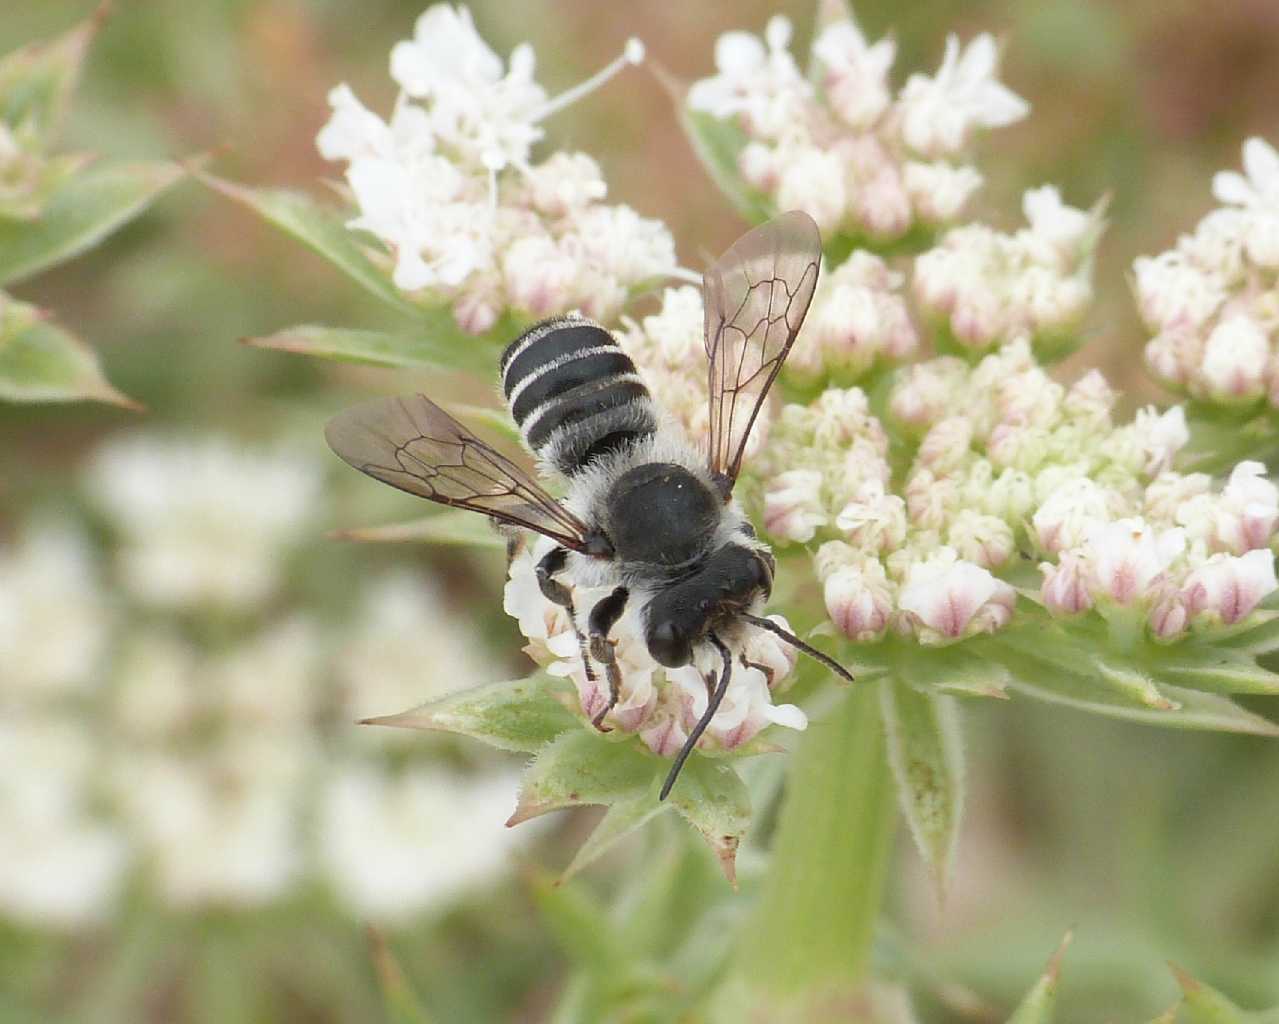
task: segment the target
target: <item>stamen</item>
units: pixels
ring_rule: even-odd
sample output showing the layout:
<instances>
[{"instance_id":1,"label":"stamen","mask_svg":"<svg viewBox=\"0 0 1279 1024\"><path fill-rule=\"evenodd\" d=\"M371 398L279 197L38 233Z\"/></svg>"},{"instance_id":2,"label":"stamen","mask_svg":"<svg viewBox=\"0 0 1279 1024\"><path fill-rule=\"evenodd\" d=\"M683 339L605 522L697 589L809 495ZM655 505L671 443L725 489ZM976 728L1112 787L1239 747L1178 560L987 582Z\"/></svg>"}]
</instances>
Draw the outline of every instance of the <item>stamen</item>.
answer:
<instances>
[{"instance_id":1,"label":"stamen","mask_svg":"<svg viewBox=\"0 0 1279 1024\"><path fill-rule=\"evenodd\" d=\"M633 37L626 42L622 54L593 76L548 101L532 119L535 123L543 120L570 105L606 83L619 72L628 66L641 64L644 59L645 49L643 42Z\"/></svg>"}]
</instances>

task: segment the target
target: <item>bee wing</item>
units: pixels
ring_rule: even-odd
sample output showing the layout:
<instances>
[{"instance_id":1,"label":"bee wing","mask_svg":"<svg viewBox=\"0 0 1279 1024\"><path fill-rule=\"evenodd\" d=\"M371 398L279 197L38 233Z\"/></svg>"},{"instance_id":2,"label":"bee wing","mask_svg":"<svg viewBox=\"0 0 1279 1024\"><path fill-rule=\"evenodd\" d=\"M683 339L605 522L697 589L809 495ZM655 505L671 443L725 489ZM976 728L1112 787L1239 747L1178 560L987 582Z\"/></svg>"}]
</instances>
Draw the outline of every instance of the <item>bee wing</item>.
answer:
<instances>
[{"instance_id":1,"label":"bee wing","mask_svg":"<svg viewBox=\"0 0 1279 1024\"><path fill-rule=\"evenodd\" d=\"M813 296L820 266L821 242L817 226L807 214L794 210L759 226L739 238L704 275L705 341L708 356L709 430L709 467L712 474L727 480L730 488L737 478L750 430L796 337Z\"/></svg>"},{"instance_id":2,"label":"bee wing","mask_svg":"<svg viewBox=\"0 0 1279 1024\"><path fill-rule=\"evenodd\" d=\"M477 436L422 394L372 400L344 411L328 422L324 436L335 453L353 467L391 486L441 504L476 511L508 525L531 530L549 536L568 549L586 552L592 536L586 524L564 507L509 458Z\"/></svg>"}]
</instances>

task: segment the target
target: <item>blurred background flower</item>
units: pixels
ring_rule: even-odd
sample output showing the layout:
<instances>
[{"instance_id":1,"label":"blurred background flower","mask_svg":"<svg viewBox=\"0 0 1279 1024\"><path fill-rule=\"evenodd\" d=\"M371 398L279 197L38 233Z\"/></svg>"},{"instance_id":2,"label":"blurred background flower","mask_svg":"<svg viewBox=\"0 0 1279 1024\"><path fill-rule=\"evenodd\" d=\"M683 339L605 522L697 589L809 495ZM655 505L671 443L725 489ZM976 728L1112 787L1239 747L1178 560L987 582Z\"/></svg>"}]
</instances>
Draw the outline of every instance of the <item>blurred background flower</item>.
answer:
<instances>
[{"instance_id":1,"label":"blurred background flower","mask_svg":"<svg viewBox=\"0 0 1279 1024\"><path fill-rule=\"evenodd\" d=\"M0 1004L15 1020L369 1021L381 1014L359 924L380 922L437 1020L545 1020L563 971L549 928L509 869L529 841L551 846L538 860L560 866L583 832L580 818L531 839L501 829L514 785L497 757L439 738L352 725L467 684L521 674L520 633L501 613L502 562L496 554L436 546L352 550L324 539L325 529L410 515L413 505L329 470L318 425L355 392L405 390L420 381L237 347L235 339L296 322L382 323L383 313L318 260L240 208L186 188L88 254L12 288L94 342L111 383L148 407L147 419L105 406L0 408ZM822 47L831 118L872 135L896 95L909 156L872 152L863 202L825 187L833 172L818 155L772 183L766 138L743 171L780 195L830 202L829 216L886 236L908 226L866 220L879 209L942 225L962 206L995 249L1027 231L1051 243L1025 249L1017 282L1000 281L991 324L971 316L977 347L997 350L1011 331L1072 320L1082 286L1093 294L1082 353L1010 396L1099 433L1103 418L1132 427L1110 451L1146 487L1136 511L1092 492L1037 505L1017 466L1053 461L1025 428L984 439L1015 472L964 482L988 497L990 518L951 520L938 478L960 476L952 456L970 445L948 422L971 371L937 358L890 399L895 421L922 436L914 509L900 509L873 485L891 472L871 425L817 447L813 467L778 458L759 524L799 543L823 534L817 560L829 616L848 636L880 637L899 606L940 637L1004 606L984 578L931 559L932 576L893 575L866 549L889 548L905 517L937 516L938 543L977 567L1007 556L1003 522L1030 515L1046 550L1093 549L1156 572L1169 550L1143 526L1120 538L1076 529L1092 514L1164 524L1187 497L1177 528L1200 560L1171 603L1151 600L1150 629L1180 633L1207 617L1230 623L1250 594L1274 585L1247 557L1257 534L1273 532L1275 500L1245 468L1223 486L1163 472L1178 426L1132 415L1160 393L1141 365L1170 387L1221 404L1274 401L1229 355L1274 350L1272 312L1249 304L1248 275L1272 267L1273 156L1258 139L1279 140L1279 16L1269 3L1174 7L1154 2L857 3L859 35L835 34ZM910 850L895 880L884 957L925 982L915 1010L923 1021L1001 1019L1069 922L1079 927L1063 989L1075 1020L1150 1019L1174 1000L1163 959L1183 961L1251 1007L1279 1003L1279 794L1273 785L1279 754L1256 736L1177 736L1017 702L968 708L968 819L944 909ZM410 38L424 3L218 2L118 5L95 39L65 130L67 150L164 159L218 149L219 170L240 181L291 186L355 168L356 128L318 154L314 137L360 96L369 137L397 128L395 94L414 53L387 67L394 43ZM624 204L660 222L693 268L742 229L687 148L665 93L645 68L628 67L623 80L537 125L577 157L527 174L503 165L499 200L536 211L555 246L514 248L476 274L464 308L485 329L484 288L533 313L584 299L556 294L565 213ZM809 2L602 5L473 3L474 22L500 66L487 80L558 97L643 38L649 57L689 81L740 72L802 94L780 53L803 53L816 30ZM885 334L857 330L862 309L888 318L921 282L851 262L824 282L810 321L852 380L915 349L910 319ZM699 328L675 288L638 310L630 337L646 370L686 379ZM84 2L53 0L0 13L0 51L62 32L91 12ZM1052 575L1026 584L1064 614L1120 597L1108 581L1061 557ZM1103 195L1108 229L1082 265L1052 251ZM667 239L634 267L603 268L598 301L615 303L617 283L667 269ZM771 424L769 447L822 432L817 403ZM690 849L670 892L722 885ZM967 621L933 615L938 580L974 608ZM1174 301L1185 306L1195 343L1168 345ZM948 146L972 135L981 169L948 163ZM935 117L938 90L967 97L962 120ZM489 177L482 163L465 201L486 208ZM625 872L586 880L592 891L625 888ZM922 937L907 960L893 953L899 931ZM577 234L637 227L614 216ZM518 133L503 140L503 160L525 155ZM715 40L733 27L753 35L720 50ZM1004 41L997 75L985 31ZM835 476L850 449L858 475ZM1035 115L1014 120L1018 96Z\"/></svg>"}]
</instances>

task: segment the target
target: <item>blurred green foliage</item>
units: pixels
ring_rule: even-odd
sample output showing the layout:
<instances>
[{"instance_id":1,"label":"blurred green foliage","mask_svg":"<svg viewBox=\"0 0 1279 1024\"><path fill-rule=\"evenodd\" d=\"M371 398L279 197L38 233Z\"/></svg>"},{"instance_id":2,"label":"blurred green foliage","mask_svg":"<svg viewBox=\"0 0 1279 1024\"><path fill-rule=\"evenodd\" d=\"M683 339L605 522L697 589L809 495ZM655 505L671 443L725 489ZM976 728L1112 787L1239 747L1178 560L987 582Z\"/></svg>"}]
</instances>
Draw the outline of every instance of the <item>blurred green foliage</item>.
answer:
<instances>
[{"instance_id":1,"label":"blurred green foliage","mask_svg":"<svg viewBox=\"0 0 1279 1024\"><path fill-rule=\"evenodd\" d=\"M899 842L890 920L879 951L887 969L925 982L917 1007L925 1021L1000 1020L1015 1006L1068 926L1076 931L1061 977L1057 1021L1150 1020L1177 999L1170 958L1250 1009L1279 1004L1279 750L1260 737L1168 734L1013 700L1008 707L968 706L969 814L944 908L909 843ZM1012 224L1022 188L1052 180L1079 206L1111 193L1110 229L1101 249L1092 341L1070 364L1097 365L1140 396L1139 332L1125 277L1133 256L1163 248L1210 206L1210 173L1237 163L1240 141L1251 133L1279 140L1279 6L1265 0L1206 6L1182 0L930 0L909 4L862 0L855 8L870 37L892 30L900 44L899 68L935 64L946 32L994 31L1006 40L1004 79L1034 106L1029 121L1000 135L982 208L997 224ZM354 370L236 344L298 322L391 326L385 311L322 262L226 199L186 184L90 254L13 289L18 298L56 310L63 325L94 341L112 383L147 406L146 422L163 431L189 426L257 438L295 429L319 441L321 422L355 392L406 388L409 371ZM407 35L423 4L404 0L201 0L118 0L90 55L67 128L68 147L120 158L172 158L212 151L216 172L253 185L307 186L334 173L313 150L329 87L344 79L384 108L390 100L384 64L392 42ZM111 930L67 941L0 929L0 1020L80 1020L369 1021L381 1012L364 936L356 924L334 925L310 904L240 920L120 920ZM593 901L606 884L590 871L558 895L541 882L504 884L483 903L386 938L432 1021L543 1020L567 969L554 941L568 891ZM690 78L709 69L715 35L731 27L759 28L771 12L789 12L802 34L813 18L809 3L714 0L696 4L478 0L475 20L500 52L531 39L551 92L581 78L637 34L667 69ZM695 163L659 85L639 72L549 125L553 137L597 154L614 195L671 224L687 264L721 248L741 227ZM139 424L139 414L102 406L0 407L0 530L9 532L28 509L66 503L71 474L86 451L107 434ZM680 851L684 872L659 873L664 920L632 919L631 931L695 958L681 914L710 903L731 921L732 905L707 853ZM423 564L464 578L495 607L500 567L440 551L381 553L356 559L316 538L313 589L330 593L370 558ZM85 0L44 0L0 12L0 52L61 32L90 12ZM345 526L378 514L346 503L339 513ZM609 876L629 886L626 857ZM130 1001L140 982L150 993L144 1007Z\"/></svg>"}]
</instances>

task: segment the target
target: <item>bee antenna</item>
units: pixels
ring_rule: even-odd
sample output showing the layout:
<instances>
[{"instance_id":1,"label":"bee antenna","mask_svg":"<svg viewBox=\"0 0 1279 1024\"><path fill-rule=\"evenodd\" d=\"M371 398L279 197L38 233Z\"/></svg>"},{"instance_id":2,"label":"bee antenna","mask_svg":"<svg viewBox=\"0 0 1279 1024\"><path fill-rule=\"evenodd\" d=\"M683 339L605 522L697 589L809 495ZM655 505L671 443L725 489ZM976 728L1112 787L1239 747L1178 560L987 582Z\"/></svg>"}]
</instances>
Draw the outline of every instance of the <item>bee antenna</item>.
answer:
<instances>
[{"instance_id":1,"label":"bee antenna","mask_svg":"<svg viewBox=\"0 0 1279 1024\"><path fill-rule=\"evenodd\" d=\"M660 791L659 801L664 801L670 792L687 759L717 711L726 693L731 676L732 660L730 649L713 633L709 633L709 638L723 659L723 668L720 679L713 694L709 698L707 708L689 735L674 762Z\"/></svg>"},{"instance_id":2,"label":"bee antenna","mask_svg":"<svg viewBox=\"0 0 1279 1024\"><path fill-rule=\"evenodd\" d=\"M741 617L752 624L770 632L803 653L813 658L850 683L856 682L854 676L832 658L802 640L770 619L741 612Z\"/></svg>"}]
</instances>

